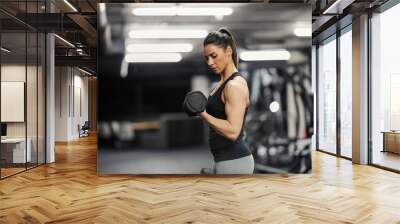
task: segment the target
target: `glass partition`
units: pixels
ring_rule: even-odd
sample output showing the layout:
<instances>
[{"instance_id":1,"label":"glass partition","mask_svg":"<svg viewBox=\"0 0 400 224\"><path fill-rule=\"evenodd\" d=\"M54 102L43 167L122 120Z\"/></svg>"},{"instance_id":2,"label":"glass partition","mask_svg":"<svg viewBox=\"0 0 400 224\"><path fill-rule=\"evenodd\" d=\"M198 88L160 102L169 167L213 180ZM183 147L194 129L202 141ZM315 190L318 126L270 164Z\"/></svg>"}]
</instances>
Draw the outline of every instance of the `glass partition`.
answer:
<instances>
[{"instance_id":1,"label":"glass partition","mask_svg":"<svg viewBox=\"0 0 400 224\"><path fill-rule=\"evenodd\" d=\"M27 50L26 46L27 36L25 31L13 32L2 32L1 37L2 53L1 62L1 119L3 132L2 135L1 146L2 168L1 173L3 178L4 177L20 172L26 169L26 162L31 162L31 155L30 141L27 142L26 107L26 95L27 87L26 83L27 77Z\"/></svg>"},{"instance_id":2,"label":"glass partition","mask_svg":"<svg viewBox=\"0 0 400 224\"><path fill-rule=\"evenodd\" d=\"M1 121L0 168L0 178L4 178L36 166L45 162L45 68L44 70L46 56L45 47L45 35L35 28L23 22L26 12L31 13L44 13L44 1L1 1L0 6L4 9L13 9L16 14L11 14L0 12L0 42L1 50L0 65L1 97L0 101Z\"/></svg>"}]
</instances>

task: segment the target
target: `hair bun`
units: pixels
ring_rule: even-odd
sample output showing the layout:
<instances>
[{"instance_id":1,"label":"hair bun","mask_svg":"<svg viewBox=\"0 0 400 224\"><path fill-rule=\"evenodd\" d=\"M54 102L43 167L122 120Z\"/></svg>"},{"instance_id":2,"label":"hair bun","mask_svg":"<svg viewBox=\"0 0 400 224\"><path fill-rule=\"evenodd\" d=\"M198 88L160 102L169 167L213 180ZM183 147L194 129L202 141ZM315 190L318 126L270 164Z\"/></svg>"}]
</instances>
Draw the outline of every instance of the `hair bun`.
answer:
<instances>
[{"instance_id":1,"label":"hair bun","mask_svg":"<svg viewBox=\"0 0 400 224\"><path fill-rule=\"evenodd\" d=\"M230 38L232 35L229 30L225 27L221 27L223 28L218 29L218 33L219 32L223 33L229 36Z\"/></svg>"}]
</instances>

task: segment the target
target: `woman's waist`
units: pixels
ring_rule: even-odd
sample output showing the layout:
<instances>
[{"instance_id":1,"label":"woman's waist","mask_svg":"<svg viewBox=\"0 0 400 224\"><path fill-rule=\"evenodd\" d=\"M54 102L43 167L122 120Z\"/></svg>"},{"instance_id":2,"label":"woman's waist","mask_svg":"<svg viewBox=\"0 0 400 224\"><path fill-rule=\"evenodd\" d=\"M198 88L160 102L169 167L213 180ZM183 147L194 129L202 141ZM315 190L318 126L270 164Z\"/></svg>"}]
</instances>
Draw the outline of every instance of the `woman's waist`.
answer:
<instances>
[{"instance_id":1,"label":"woman's waist","mask_svg":"<svg viewBox=\"0 0 400 224\"><path fill-rule=\"evenodd\" d=\"M210 126L209 131L209 138L224 138L228 140L233 141L231 140L225 136L216 131L212 128ZM237 139L239 139L239 137L243 137L244 133L244 129L242 128L239 134Z\"/></svg>"},{"instance_id":2,"label":"woman's waist","mask_svg":"<svg viewBox=\"0 0 400 224\"><path fill-rule=\"evenodd\" d=\"M210 142L210 149L212 154L213 154L215 162L235 159L247 156L251 154L251 153L248 147L242 138L238 138L236 141L226 142L227 143L219 142L213 142L215 143Z\"/></svg>"},{"instance_id":3,"label":"woman's waist","mask_svg":"<svg viewBox=\"0 0 400 224\"><path fill-rule=\"evenodd\" d=\"M213 130L210 130L209 137L209 144L211 149L216 149L234 145L244 143L244 136L243 131L241 131L238 137L234 140L228 138L218 133Z\"/></svg>"}]
</instances>

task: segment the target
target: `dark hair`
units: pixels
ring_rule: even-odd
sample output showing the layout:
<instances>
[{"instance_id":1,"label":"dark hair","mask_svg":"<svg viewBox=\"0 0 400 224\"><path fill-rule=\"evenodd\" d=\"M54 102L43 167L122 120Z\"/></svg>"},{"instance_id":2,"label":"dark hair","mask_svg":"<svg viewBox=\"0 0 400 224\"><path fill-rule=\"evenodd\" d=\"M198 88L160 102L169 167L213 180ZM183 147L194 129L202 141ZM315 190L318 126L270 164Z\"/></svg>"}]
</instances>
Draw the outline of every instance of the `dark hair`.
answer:
<instances>
[{"instance_id":1,"label":"dark hair","mask_svg":"<svg viewBox=\"0 0 400 224\"><path fill-rule=\"evenodd\" d=\"M225 49L229 46L232 48L232 59L234 63L234 64L237 68L239 60L238 59L235 40L232 34L227 28L223 27L216 31L213 31L208 34L204 40L203 45L204 46L208 45L209 44L214 44Z\"/></svg>"}]
</instances>

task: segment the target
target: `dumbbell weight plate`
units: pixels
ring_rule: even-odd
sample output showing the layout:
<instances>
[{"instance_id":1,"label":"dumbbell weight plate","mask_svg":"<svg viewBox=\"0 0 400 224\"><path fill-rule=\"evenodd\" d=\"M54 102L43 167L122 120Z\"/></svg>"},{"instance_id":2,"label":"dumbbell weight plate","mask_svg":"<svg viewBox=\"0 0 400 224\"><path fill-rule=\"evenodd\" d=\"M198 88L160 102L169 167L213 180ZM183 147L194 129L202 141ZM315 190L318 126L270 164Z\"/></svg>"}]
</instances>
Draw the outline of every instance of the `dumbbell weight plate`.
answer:
<instances>
[{"instance_id":1,"label":"dumbbell weight plate","mask_svg":"<svg viewBox=\"0 0 400 224\"><path fill-rule=\"evenodd\" d=\"M191 92L189 93L190 95L187 101L187 105L192 109L192 111L196 112L200 112L204 111L204 110L206 106L207 100L204 95L200 92L196 91L197 92Z\"/></svg>"},{"instance_id":2,"label":"dumbbell weight plate","mask_svg":"<svg viewBox=\"0 0 400 224\"><path fill-rule=\"evenodd\" d=\"M187 94L184 103L184 110L190 115L196 115L196 114L201 112L204 111L206 106L207 100L203 93L199 91L192 91Z\"/></svg>"}]
</instances>

